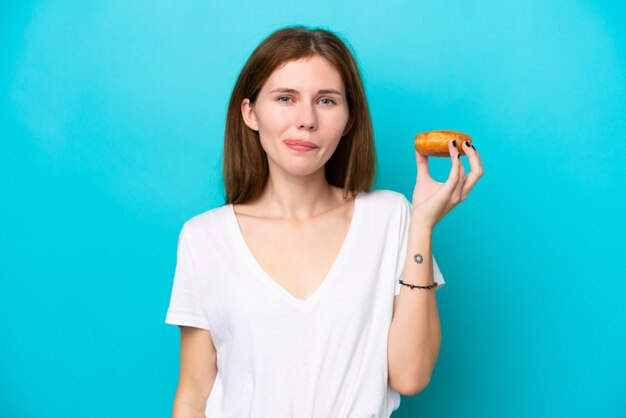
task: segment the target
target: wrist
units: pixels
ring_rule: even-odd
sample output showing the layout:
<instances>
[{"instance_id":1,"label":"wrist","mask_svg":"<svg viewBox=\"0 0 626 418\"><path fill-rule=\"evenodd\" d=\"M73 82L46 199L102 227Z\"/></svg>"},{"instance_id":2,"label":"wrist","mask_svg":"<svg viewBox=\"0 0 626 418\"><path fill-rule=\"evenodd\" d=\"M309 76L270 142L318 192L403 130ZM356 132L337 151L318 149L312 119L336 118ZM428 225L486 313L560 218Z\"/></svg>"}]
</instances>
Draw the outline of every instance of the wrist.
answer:
<instances>
[{"instance_id":1,"label":"wrist","mask_svg":"<svg viewBox=\"0 0 626 418\"><path fill-rule=\"evenodd\" d=\"M434 229L434 225L431 225L420 220L412 219L411 222L410 228L415 230L416 232L424 234L432 234L432 233Z\"/></svg>"}]
</instances>

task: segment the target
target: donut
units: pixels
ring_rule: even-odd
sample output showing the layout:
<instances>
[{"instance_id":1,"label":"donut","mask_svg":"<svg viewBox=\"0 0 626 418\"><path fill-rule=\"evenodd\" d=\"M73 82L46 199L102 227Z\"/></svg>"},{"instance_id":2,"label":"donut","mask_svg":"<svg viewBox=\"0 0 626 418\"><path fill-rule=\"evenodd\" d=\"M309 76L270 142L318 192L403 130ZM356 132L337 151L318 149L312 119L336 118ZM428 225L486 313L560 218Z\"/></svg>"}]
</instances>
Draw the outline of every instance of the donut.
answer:
<instances>
[{"instance_id":1,"label":"donut","mask_svg":"<svg viewBox=\"0 0 626 418\"><path fill-rule=\"evenodd\" d=\"M461 155L465 155L463 148L463 141L469 141L471 147L472 141L470 136L464 133L450 130L434 130L432 131L424 132L417 134L414 138L414 146L416 151L425 156L446 157L450 157L448 143L452 140L456 140L456 147L460 154Z\"/></svg>"}]
</instances>

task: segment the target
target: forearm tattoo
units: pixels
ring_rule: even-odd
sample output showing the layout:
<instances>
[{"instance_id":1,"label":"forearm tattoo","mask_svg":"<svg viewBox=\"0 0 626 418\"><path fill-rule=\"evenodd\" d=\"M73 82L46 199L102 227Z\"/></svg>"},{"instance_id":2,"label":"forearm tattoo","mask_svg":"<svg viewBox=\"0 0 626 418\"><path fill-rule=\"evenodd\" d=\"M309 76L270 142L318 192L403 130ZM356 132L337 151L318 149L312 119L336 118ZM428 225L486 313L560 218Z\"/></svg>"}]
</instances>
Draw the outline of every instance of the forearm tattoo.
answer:
<instances>
[{"instance_id":1,"label":"forearm tattoo","mask_svg":"<svg viewBox=\"0 0 626 418\"><path fill-rule=\"evenodd\" d=\"M413 256L414 261L418 264L422 264L423 260L423 256L421 254L417 253Z\"/></svg>"}]
</instances>

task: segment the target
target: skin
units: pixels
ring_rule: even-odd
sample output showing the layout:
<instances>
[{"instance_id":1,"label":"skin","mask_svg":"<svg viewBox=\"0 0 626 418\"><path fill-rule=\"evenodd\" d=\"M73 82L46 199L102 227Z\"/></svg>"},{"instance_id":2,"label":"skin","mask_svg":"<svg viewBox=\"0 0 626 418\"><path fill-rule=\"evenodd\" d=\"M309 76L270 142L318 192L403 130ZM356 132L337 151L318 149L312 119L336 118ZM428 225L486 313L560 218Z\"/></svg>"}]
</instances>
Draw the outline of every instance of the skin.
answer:
<instances>
[{"instance_id":1,"label":"skin","mask_svg":"<svg viewBox=\"0 0 626 418\"><path fill-rule=\"evenodd\" d=\"M294 221L305 221L345 203L339 197L338 188L331 187L325 179L324 166L334 152L348 127L349 111L342 79L338 71L326 60L319 56L289 62L274 71L262 88L254 105L246 98L241 107L245 123L249 128L259 132L260 142L267 155L270 175L267 186L259 200L248 206L248 213L252 212L261 217ZM283 141L294 138L314 142L319 148L305 153L301 153L288 148ZM292 93L272 92L276 88L283 87L298 90ZM341 94L317 93L322 89L336 89Z\"/></svg>"},{"instance_id":2,"label":"skin","mask_svg":"<svg viewBox=\"0 0 626 418\"><path fill-rule=\"evenodd\" d=\"M288 62L275 70L264 84L254 105L246 98L242 103L242 114L248 127L259 132L259 140L268 157L269 177L267 185L261 197L252 203L234 205L241 231L252 254L267 274L296 298L305 300L318 288L330 269L345 239L354 209L353 198L343 199L340 188L327 184L323 168L331 157L348 128L349 113L343 81L338 71L325 59L318 56ZM302 139L316 144L319 148L306 152L295 151L285 145L286 139ZM294 91L284 91L285 87Z\"/></svg>"},{"instance_id":3,"label":"skin","mask_svg":"<svg viewBox=\"0 0 626 418\"><path fill-rule=\"evenodd\" d=\"M459 153L451 140L448 145L452 164L448 179L443 183L435 181L430 175L428 167L428 157L415 151L417 170L417 177L412 199L413 213L413 221L426 229L432 230L442 218L467 197L484 172L480 156L477 151L466 143L463 144L463 149L469 160L471 171L466 174L464 166L459 158Z\"/></svg>"},{"instance_id":4,"label":"skin","mask_svg":"<svg viewBox=\"0 0 626 418\"><path fill-rule=\"evenodd\" d=\"M456 148L450 140L449 149L452 165L449 176L445 183L437 182L430 177L428 166L428 157L416 152L417 178L412 200L412 212L407 241L407 252L403 275L403 282L420 286L430 286L434 281L432 258L432 234L435 226L448 213L466 198L484 172L478 151L464 143L463 148L470 161L471 171L467 175ZM435 289L424 289L401 286L400 294L394 297L393 316L388 339L388 365L390 386L408 397L417 394L429 384L440 348L441 334Z\"/></svg>"}]
</instances>

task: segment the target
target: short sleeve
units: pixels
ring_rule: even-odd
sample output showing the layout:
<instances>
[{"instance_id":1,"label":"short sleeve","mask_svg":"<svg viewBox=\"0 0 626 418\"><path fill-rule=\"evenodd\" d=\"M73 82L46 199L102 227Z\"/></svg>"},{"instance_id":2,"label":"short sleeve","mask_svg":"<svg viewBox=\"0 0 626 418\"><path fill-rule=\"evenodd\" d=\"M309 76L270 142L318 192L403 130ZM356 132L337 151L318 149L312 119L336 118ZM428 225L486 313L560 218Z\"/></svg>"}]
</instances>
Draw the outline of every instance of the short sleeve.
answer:
<instances>
[{"instance_id":1,"label":"short sleeve","mask_svg":"<svg viewBox=\"0 0 626 418\"><path fill-rule=\"evenodd\" d=\"M410 222L412 209L412 205L404 195L402 195L402 212L400 217L399 238L399 249L396 270L396 276L394 296L399 295L402 286L399 282L402 278L407 255L407 249L408 233ZM439 284L435 289L435 291L439 290L445 283L443 276L439 268L433 254L432 259L434 281Z\"/></svg>"},{"instance_id":2,"label":"short sleeve","mask_svg":"<svg viewBox=\"0 0 626 418\"><path fill-rule=\"evenodd\" d=\"M179 234L178 241L176 265L169 305L166 316L165 323L167 324L189 326L210 330L209 321L202 303L197 284L196 270L192 257L191 247L186 224L184 224Z\"/></svg>"}]
</instances>

